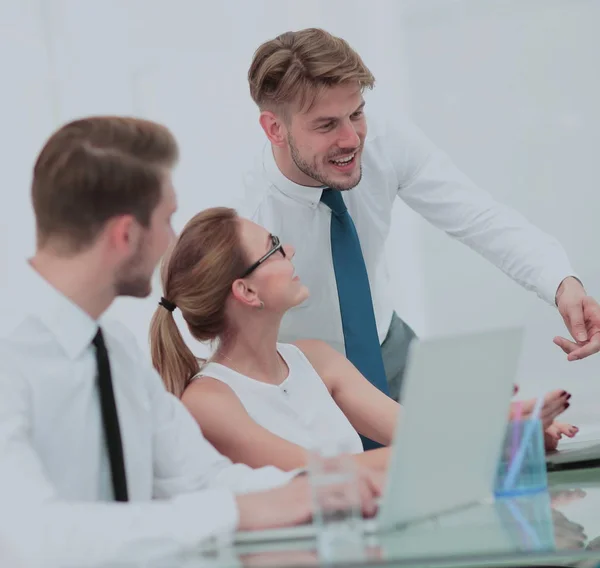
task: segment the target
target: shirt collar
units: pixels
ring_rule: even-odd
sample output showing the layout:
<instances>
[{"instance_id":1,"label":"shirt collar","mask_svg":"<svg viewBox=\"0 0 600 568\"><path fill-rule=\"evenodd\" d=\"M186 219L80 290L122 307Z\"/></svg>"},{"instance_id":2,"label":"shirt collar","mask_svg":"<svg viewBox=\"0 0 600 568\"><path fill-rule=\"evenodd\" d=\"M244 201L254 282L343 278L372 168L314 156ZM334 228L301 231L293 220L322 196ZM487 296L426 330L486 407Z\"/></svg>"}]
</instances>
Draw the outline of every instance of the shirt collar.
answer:
<instances>
[{"instance_id":1,"label":"shirt collar","mask_svg":"<svg viewBox=\"0 0 600 568\"><path fill-rule=\"evenodd\" d=\"M263 163L267 177L271 184L275 187L282 193L291 199L297 202L308 206L314 209L318 206L323 190L325 186L318 187L302 186L288 179L280 170L276 163L273 153L271 144L267 142L264 147L263 154Z\"/></svg>"},{"instance_id":2,"label":"shirt collar","mask_svg":"<svg viewBox=\"0 0 600 568\"><path fill-rule=\"evenodd\" d=\"M71 359L76 359L89 347L98 329L98 323L83 310L44 279L30 264L26 263L24 275L28 299L24 305L28 306L30 313L42 321Z\"/></svg>"}]
</instances>

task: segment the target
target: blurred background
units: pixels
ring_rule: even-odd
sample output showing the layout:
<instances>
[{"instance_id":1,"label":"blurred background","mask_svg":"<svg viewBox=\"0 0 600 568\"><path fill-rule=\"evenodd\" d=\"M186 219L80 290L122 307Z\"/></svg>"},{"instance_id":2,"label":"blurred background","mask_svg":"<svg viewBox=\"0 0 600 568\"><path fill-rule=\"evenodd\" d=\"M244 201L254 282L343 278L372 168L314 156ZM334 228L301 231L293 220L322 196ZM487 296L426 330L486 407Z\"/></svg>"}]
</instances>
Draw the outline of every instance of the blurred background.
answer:
<instances>
[{"instance_id":1,"label":"blurred background","mask_svg":"<svg viewBox=\"0 0 600 568\"><path fill-rule=\"evenodd\" d=\"M478 184L500 200L520 211L541 228L559 237L590 294L600 300L600 262L594 246L600 241L600 187L596 173L600 143L600 75L598 71L600 6L598 0L224 0L213 2L199 0L0 0L0 109L2 172L0 221L0 260L4 276L34 250L34 226L29 194L32 164L45 139L62 123L82 115L114 113L137 115L162 122L172 129L181 144L181 163L175 175L180 207L175 219L176 231L197 211L210 206L239 204L243 175L264 142L245 78L254 50L264 41L288 30L319 26L344 38L358 51L377 79L376 90L367 94L368 114L391 118L397 112L407 113ZM387 249L395 284L397 311L422 337L519 324L528 326L519 378L524 396L561 386L574 394L565 419L584 427L581 437L595 429L600 409L600 355L570 364L551 338L566 331L557 311L522 289L473 252L434 229L399 201L394 212L396 220ZM152 297L144 300L118 299L108 314L126 323L146 351L148 324L161 293L158 277Z\"/></svg>"}]
</instances>

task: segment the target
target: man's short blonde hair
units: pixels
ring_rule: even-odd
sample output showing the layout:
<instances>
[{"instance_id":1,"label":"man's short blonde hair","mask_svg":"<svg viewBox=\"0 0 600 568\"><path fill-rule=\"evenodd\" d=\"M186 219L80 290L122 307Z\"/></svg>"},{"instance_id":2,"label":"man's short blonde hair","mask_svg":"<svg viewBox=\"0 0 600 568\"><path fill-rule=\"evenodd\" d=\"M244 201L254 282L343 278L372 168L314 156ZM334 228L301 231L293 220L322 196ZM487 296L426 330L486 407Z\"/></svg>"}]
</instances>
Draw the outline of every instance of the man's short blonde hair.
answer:
<instances>
[{"instance_id":1,"label":"man's short blonde hair","mask_svg":"<svg viewBox=\"0 0 600 568\"><path fill-rule=\"evenodd\" d=\"M309 110L322 91L329 87L352 82L356 82L362 90L374 88L375 79L356 51L343 39L336 37L321 29L310 28L295 32L286 32L262 44L255 52L248 74L248 78L251 96L261 110L285 110L295 103L302 110Z\"/></svg>"},{"instance_id":2,"label":"man's short blonde hair","mask_svg":"<svg viewBox=\"0 0 600 568\"><path fill-rule=\"evenodd\" d=\"M148 120L119 116L93 116L80 118L62 126L50 136L38 156L34 167L32 186L32 201L36 219L37 241L39 249L46 246L51 239L60 239L62 247L74 253L91 244L110 218L121 215L132 215L143 227L149 227L152 213L161 199L166 172L177 163L179 152L177 143L171 132L163 125Z\"/></svg>"}]
</instances>

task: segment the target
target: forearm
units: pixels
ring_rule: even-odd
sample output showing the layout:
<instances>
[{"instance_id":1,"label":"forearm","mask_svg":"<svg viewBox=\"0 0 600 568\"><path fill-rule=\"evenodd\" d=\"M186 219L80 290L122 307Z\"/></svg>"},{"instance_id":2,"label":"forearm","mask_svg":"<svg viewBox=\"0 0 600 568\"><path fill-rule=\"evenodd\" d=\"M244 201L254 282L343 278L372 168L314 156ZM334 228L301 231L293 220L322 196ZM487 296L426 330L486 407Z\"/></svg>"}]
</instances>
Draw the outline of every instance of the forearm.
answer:
<instances>
[{"instance_id":1,"label":"forearm","mask_svg":"<svg viewBox=\"0 0 600 568\"><path fill-rule=\"evenodd\" d=\"M557 289L562 280L568 276L576 276L565 251L556 239L535 226L521 214L495 200L492 195L478 187L462 172L457 168L445 154L435 148L429 155L416 176L399 188L398 196L434 226L473 249L526 289L535 291L540 297L553 306Z\"/></svg>"},{"instance_id":2,"label":"forearm","mask_svg":"<svg viewBox=\"0 0 600 568\"><path fill-rule=\"evenodd\" d=\"M555 300L556 305L559 306L561 299L565 294L569 296L573 297L573 295L581 297L585 295L586 291L582 281L578 277L572 276L568 276L560 282L556 293Z\"/></svg>"},{"instance_id":3,"label":"forearm","mask_svg":"<svg viewBox=\"0 0 600 568\"><path fill-rule=\"evenodd\" d=\"M238 512L234 495L224 491L206 491L170 501L162 501L131 503L72 503L55 500L39 503L4 500L0 530L5 537L35 565L43 557L49 565L71 566L79 568L86 566L105 566L144 560L185 553L198 548L210 537L221 536L229 538L238 526Z\"/></svg>"},{"instance_id":4,"label":"forearm","mask_svg":"<svg viewBox=\"0 0 600 568\"><path fill-rule=\"evenodd\" d=\"M278 464L252 468L242 464L235 464L221 471L210 483L210 487L230 489L239 495L253 492L262 491L284 486L292 480L298 473L299 469L305 467L305 464L299 463L287 468L281 468Z\"/></svg>"},{"instance_id":5,"label":"forearm","mask_svg":"<svg viewBox=\"0 0 600 568\"><path fill-rule=\"evenodd\" d=\"M355 461L361 466L362 466L377 470L386 470L388 466L391 452L391 448L387 447L367 451L363 453L354 456Z\"/></svg>"},{"instance_id":6,"label":"forearm","mask_svg":"<svg viewBox=\"0 0 600 568\"><path fill-rule=\"evenodd\" d=\"M239 514L238 530L257 530L292 526L305 521L309 519L311 508L310 487L309 480L304 476L299 476L295 480L283 487L267 491L239 496L236 498Z\"/></svg>"},{"instance_id":7,"label":"forearm","mask_svg":"<svg viewBox=\"0 0 600 568\"><path fill-rule=\"evenodd\" d=\"M548 304L554 305L556 292L561 282L567 277L575 274L564 249L556 239L533 225L523 216L483 195L478 195L472 197L472 202L456 206L464 209L462 221L456 224L445 227L448 234L465 244L485 258L525 289L533 291Z\"/></svg>"},{"instance_id":8,"label":"forearm","mask_svg":"<svg viewBox=\"0 0 600 568\"><path fill-rule=\"evenodd\" d=\"M495 265L517 283L527 290L533 291L543 300L550 305L555 305L557 290L564 279L575 274L565 251L555 238L532 225L517 213L498 205L494 209L490 210L487 217L476 221L458 238Z\"/></svg>"},{"instance_id":9,"label":"forearm","mask_svg":"<svg viewBox=\"0 0 600 568\"><path fill-rule=\"evenodd\" d=\"M384 446L388 446L392 443L396 429L397 422L400 418L402 407L395 401L378 391L365 381L365 385L353 392L348 390L341 394L337 401L352 425L358 433Z\"/></svg>"}]
</instances>

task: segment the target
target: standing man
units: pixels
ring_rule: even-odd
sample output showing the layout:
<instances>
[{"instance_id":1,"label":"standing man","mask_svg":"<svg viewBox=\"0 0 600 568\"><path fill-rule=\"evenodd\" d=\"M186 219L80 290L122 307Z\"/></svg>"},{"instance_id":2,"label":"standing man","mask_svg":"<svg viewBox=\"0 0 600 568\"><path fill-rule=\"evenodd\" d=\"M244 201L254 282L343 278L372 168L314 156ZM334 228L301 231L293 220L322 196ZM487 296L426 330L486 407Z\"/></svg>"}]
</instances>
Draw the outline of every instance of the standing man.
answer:
<instances>
[{"instance_id":1,"label":"standing man","mask_svg":"<svg viewBox=\"0 0 600 568\"><path fill-rule=\"evenodd\" d=\"M600 307L584 290L559 243L479 189L411 123L396 121L367 125L362 92L374 86L374 77L358 55L345 41L317 28L283 34L261 45L256 51L248 73L251 96L261 112L259 120L268 141L246 183L247 199L243 213L296 247L295 265L299 275L312 291L309 300L285 316L282 328L282 342L313 337L327 342L348 357L373 383L397 400L409 345L414 336L412 329L395 314L384 252L394 200L398 197L435 226L480 253L518 283L552 305L556 305L575 341L554 338L572 361L600 351Z\"/></svg>"},{"instance_id":2,"label":"standing man","mask_svg":"<svg viewBox=\"0 0 600 568\"><path fill-rule=\"evenodd\" d=\"M151 290L151 279L157 263L174 237L170 219L177 208L171 173L179 155L176 141L166 128L153 122L120 117L90 117L64 125L48 139L34 166L32 192L37 234L36 253L16 276L16 285L2 309L0 347L0 531L9 530L32 559L44 558L44 565L116 565L146 558L145 554L181 553L196 550L210 537L233 535L237 529L254 529L294 525L310 520L311 510L307 479L272 468L252 469L224 458L208 443L181 402L166 391L161 380L128 333L101 318L117 296L147 297ZM375 488L364 478L362 495L372 514ZM4 315L16 304L16 316L6 323Z\"/></svg>"}]
</instances>

